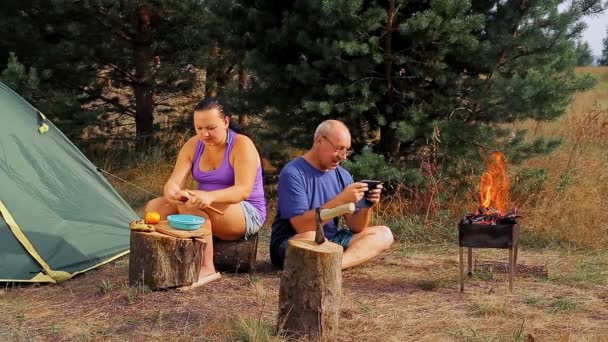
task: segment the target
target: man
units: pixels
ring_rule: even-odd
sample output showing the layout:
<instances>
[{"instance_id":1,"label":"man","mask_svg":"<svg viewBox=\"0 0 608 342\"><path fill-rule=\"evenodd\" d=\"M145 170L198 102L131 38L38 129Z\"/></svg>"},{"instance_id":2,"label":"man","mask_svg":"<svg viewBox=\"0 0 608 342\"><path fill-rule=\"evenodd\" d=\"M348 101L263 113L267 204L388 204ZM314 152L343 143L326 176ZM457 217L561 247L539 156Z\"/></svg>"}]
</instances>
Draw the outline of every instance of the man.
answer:
<instances>
[{"instance_id":1,"label":"man","mask_svg":"<svg viewBox=\"0 0 608 342\"><path fill-rule=\"evenodd\" d=\"M352 153L350 131L341 121L328 120L321 123L315 131L313 147L301 157L286 164L280 174L278 184L278 200L277 211L272 227L270 250L271 261L276 266L282 268L289 238L314 240L316 227L315 220L315 208L331 209L343 204L360 202L368 188L366 184L361 182L353 182L351 174L339 165L344 160ZM356 266L373 258L389 248L393 241L393 235L387 226L369 226L372 210L379 204L382 185L371 191L366 198L369 206L359 208L352 214L344 215L347 228L339 230L335 219L324 223L324 232L327 239L344 247L342 269Z\"/></svg>"}]
</instances>

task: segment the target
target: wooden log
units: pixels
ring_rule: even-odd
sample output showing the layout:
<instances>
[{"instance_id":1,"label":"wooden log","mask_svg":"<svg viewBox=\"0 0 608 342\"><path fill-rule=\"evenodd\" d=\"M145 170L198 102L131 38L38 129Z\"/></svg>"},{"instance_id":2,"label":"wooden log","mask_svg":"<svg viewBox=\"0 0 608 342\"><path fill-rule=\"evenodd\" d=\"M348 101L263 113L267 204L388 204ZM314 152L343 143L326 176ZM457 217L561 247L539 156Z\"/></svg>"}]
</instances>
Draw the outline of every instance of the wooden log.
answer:
<instances>
[{"instance_id":1,"label":"wooden log","mask_svg":"<svg viewBox=\"0 0 608 342\"><path fill-rule=\"evenodd\" d=\"M342 247L334 243L326 241L318 246L314 241L300 240L289 240L280 285L278 323L278 330L287 334L297 337L305 337L311 340L319 340L326 341L331 340L338 328L339 310L341 298L342 284L341 266L343 251Z\"/></svg>"},{"instance_id":2,"label":"wooden log","mask_svg":"<svg viewBox=\"0 0 608 342\"><path fill-rule=\"evenodd\" d=\"M129 285L134 286L142 284L153 290L190 285L198 279L205 243L204 238L178 238L154 232L150 233L131 231L129 265Z\"/></svg>"},{"instance_id":3,"label":"wooden log","mask_svg":"<svg viewBox=\"0 0 608 342\"><path fill-rule=\"evenodd\" d=\"M489 261L475 260L475 270L479 272L498 273L508 273L509 264L505 262ZM515 273L519 276L528 276L546 278L548 277L548 270L546 266L542 265L530 265L516 264L515 269Z\"/></svg>"},{"instance_id":4,"label":"wooden log","mask_svg":"<svg viewBox=\"0 0 608 342\"><path fill-rule=\"evenodd\" d=\"M254 272L257 258L257 255L258 233L250 237L246 240L227 241L214 238L213 243L213 250L214 266L218 271L237 272Z\"/></svg>"}]
</instances>

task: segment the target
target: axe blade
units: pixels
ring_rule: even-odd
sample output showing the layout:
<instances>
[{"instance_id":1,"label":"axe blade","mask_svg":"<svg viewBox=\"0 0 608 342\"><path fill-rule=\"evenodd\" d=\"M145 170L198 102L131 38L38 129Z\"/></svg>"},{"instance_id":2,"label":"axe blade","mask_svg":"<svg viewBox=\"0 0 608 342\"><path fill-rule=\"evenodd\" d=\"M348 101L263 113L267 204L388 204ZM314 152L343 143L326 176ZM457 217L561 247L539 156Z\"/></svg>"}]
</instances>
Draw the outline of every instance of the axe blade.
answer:
<instances>
[{"instance_id":1,"label":"axe blade","mask_svg":"<svg viewBox=\"0 0 608 342\"><path fill-rule=\"evenodd\" d=\"M321 208L316 208L315 211L315 216L316 230L315 241L317 244L321 244L325 242L325 238L323 228L323 224L321 218Z\"/></svg>"}]
</instances>

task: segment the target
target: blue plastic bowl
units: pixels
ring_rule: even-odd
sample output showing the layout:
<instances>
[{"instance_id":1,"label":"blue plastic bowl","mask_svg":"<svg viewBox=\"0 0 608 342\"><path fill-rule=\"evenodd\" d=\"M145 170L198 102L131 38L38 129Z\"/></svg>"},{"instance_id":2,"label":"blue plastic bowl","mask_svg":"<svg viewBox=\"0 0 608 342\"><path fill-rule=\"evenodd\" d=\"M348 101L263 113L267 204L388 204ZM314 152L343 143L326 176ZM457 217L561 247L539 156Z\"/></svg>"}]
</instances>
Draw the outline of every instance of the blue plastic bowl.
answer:
<instances>
[{"instance_id":1,"label":"blue plastic bowl","mask_svg":"<svg viewBox=\"0 0 608 342\"><path fill-rule=\"evenodd\" d=\"M194 230L199 228L205 220L203 217L193 215L180 214L170 215L166 217L171 227L181 230Z\"/></svg>"}]
</instances>

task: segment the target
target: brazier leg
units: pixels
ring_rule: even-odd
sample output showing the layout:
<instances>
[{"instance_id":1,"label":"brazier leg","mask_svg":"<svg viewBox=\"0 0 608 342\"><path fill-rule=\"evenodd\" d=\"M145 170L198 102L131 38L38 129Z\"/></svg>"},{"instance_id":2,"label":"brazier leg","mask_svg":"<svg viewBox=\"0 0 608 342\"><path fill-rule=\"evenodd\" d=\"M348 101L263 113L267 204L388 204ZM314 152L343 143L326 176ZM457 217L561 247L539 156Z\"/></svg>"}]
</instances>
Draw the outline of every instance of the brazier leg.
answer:
<instances>
[{"instance_id":1,"label":"brazier leg","mask_svg":"<svg viewBox=\"0 0 608 342\"><path fill-rule=\"evenodd\" d=\"M460 291L464 291L464 256L463 247L459 247L459 275Z\"/></svg>"},{"instance_id":2,"label":"brazier leg","mask_svg":"<svg viewBox=\"0 0 608 342\"><path fill-rule=\"evenodd\" d=\"M468 249L468 254L467 259L468 257L467 264L467 268L468 276L471 277L472 275L472 249L470 246Z\"/></svg>"},{"instance_id":3,"label":"brazier leg","mask_svg":"<svg viewBox=\"0 0 608 342\"><path fill-rule=\"evenodd\" d=\"M515 271L514 256L514 250L513 248L509 248L509 290L512 294L513 290L513 283Z\"/></svg>"},{"instance_id":4,"label":"brazier leg","mask_svg":"<svg viewBox=\"0 0 608 342\"><path fill-rule=\"evenodd\" d=\"M517 261L518 257L518 246L516 243L513 247L514 253L514 264L516 270Z\"/></svg>"}]
</instances>

